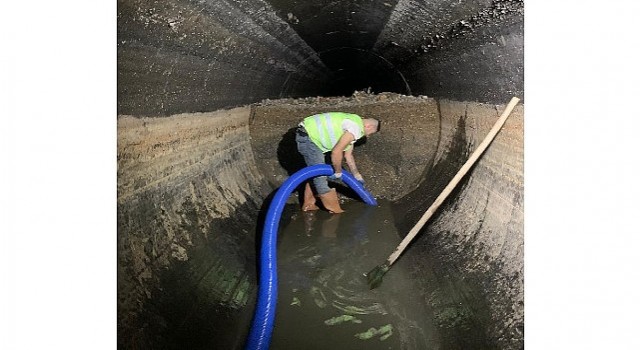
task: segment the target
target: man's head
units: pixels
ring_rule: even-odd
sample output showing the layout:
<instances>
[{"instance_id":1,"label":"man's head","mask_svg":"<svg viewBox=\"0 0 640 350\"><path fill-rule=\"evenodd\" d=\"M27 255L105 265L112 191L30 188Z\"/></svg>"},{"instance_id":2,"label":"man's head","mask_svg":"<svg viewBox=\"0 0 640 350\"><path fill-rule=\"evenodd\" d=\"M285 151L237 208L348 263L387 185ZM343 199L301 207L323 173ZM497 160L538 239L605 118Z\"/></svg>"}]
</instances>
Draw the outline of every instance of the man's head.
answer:
<instances>
[{"instance_id":1,"label":"man's head","mask_svg":"<svg viewBox=\"0 0 640 350\"><path fill-rule=\"evenodd\" d=\"M379 131L380 129L381 123L378 119L372 118L364 118L363 120L364 126L365 136L369 136Z\"/></svg>"}]
</instances>

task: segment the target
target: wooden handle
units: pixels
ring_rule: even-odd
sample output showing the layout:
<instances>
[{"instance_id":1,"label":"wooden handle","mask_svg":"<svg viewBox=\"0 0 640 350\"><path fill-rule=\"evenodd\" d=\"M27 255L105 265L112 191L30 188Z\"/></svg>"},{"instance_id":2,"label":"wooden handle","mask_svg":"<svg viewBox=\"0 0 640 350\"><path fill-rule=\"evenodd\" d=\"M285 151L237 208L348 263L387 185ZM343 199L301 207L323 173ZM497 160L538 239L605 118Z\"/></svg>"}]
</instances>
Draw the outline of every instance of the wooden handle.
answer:
<instances>
[{"instance_id":1,"label":"wooden handle","mask_svg":"<svg viewBox=\"0 0 640 350\"><path fill-rule=\"evenodd\" d=\"M501 128L515 106L521 99L513 97L498 120L496 122L485 138L441 193L423 215L414 227L410 231L391 255L387 259L389 266L393 264L402 253L406 247L419 231L452 191L489 145Z\"/></svg>"}]
</instances>

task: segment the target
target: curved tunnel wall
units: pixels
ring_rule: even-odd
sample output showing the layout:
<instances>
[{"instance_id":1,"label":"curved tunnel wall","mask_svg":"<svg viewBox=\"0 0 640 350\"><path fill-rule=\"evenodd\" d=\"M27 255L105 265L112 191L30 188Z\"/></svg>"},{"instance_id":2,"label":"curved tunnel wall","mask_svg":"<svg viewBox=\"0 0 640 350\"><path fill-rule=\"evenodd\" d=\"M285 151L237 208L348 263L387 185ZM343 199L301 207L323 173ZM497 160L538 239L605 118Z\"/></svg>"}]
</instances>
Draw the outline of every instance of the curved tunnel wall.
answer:
<instances>
[{"instance_id":1,"label":"curved tunnel wall","mask_svg":"<svg viewBox=\"0 0 640 350\"><path fill-rule=\"evenodd\" d=\"M283 136L278 128L292 126L288 120L260 119L257 107L210 112L219 109L250 104L267 98L320 96L372 86L373 90L420 94L440 99L425 99L425 114L407 117L379 114L388 123L384 138L373 139L362 147L361 171L380 176L370 182L373 193L390 198L406 210L397 216L401 230L406 232L468 156L488 126L487 116L498 116L494 103L505 103L512 95L523 96L523 1L333 1L301 2L282 0L154 1L118 0L118 313L119 345L132 349L144 344L164 344L170 338L177 342L173 347L241 346L244 334L210 333L218 324L189 332L203 333L201 338L184 338L196 310L213 313L221 324L226 322L239 329L249 322L253 293L255 220L267 195L286 173L271 173L279 164L267 164L260 152ZM442 265L442 281L461 276L455 283L472 285L478 293L436 299L444 308L460 299L476 299L487 306L486 335L491 346L502 348L522 347L522 109L509 120L481 162L398 263L416 265L416 278L422 277L419 267L428 258ZM426 153L409 155L411 167L399 156L396 164L379 162L374 150L382 148L401 156L421 139ZM171 309L172 302L162 298L170 289L192 304L191 310ZM220 260L197 260L199 247L216 250ZM376 109L375 103L367 105L356 98L346 109ZM367 55L326 55L343 50L365 50ZM260 123L274 134L268 137L254 131ZM483 102L476 105L444 100L439 97ZM384 179L401 187L401 195L390 190ZM377 70L370 80L363 73L369 69ZM417 125L428 125L426 134L418 132ZM212 293L221 305L209 305ZM162 279L177 281L174 285L161 284ZM335 81L345 82L336 88Z\"/></svg>"},{"instance_id":2,"label":"curved tunnel wall","mask_svg":"<svg viewBox=\"0 0 640 350\"><path fill-rule=\"evenodd\" d=\"M256 166L249 141L248 124L250 109L245 107L215 112L176 115L164 118L137 118L123 115L118 117L118 266L118 348L236 348L244 341L240 328L248 327L241 322L249 322L252 295L255 291L255 234L253 226L263 201L271 190ZM197 315L217 315L199 323ZM228 329L235 329L235 337L228 334Z\"/></svg>"},{"instance_id":3,"label":"curved tunnel wall","mask_svg":"<svg viewBox=\"0 0 640 350\"><path fill-rule=\"evenodd\" d=\"M487 150L436 213L398 263L414 267L416 279L444 286L441 290L433 292L427 300L441 316L442 325L458 333L461 348L476 348L472 334L468 339L460 335L473 333L476 327L485 328L488 348L517 349L523 347L524 331L524 237L523 233L524 209L523 105L518 105ZM424 179L416 190L396 201L396 217L401 232L408 232L482 141L504 109L504 105L493 105L470 102L463 103L449 100L439 100L440 138L433 165L428 167Z\"/></svg>"},{"instance_id":4,"label":"curved tunnel wall","mask_svg":"<svg viewBox=\"0 0 640 350\"><path fill-rule=\"evenodd\" d=\"M326 96L372 87L374 92L390 91L407 94L407 84L413 94L504 104L513 95L523 97L523 1L514 0L436 1L401 0L369 1L218 0L213 1L173 0L146 1L138 0L118 0L118 114L154 116L188 112L202 112L254 103L266 98Z\"/></svg>"}]
</instances>

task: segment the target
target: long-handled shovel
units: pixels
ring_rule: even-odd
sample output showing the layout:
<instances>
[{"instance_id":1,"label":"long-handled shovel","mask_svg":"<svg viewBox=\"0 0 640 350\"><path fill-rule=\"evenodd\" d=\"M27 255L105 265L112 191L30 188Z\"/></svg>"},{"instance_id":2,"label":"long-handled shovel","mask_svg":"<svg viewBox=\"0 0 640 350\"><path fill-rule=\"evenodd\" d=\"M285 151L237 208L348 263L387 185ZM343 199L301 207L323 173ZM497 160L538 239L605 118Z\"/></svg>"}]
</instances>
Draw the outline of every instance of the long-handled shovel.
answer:
<instances>
[{"instance_id":1,"label":"long-handled shovel","mask_svg":"<svg viewBox=\"0 0 640 350\"><path fill-rule=\"evenodd\" d=\"M520 99L516 97L513 97L498 120L496 122L485 138L441 193L423 215L418 222L405 237L399 245L383 264L379 265L366 274L370 289L377 288L382 282L382 278L402 253L407 246L455 187L478 159L492 141L503 125L513 109Z\"/></svg>"}]
</instances>

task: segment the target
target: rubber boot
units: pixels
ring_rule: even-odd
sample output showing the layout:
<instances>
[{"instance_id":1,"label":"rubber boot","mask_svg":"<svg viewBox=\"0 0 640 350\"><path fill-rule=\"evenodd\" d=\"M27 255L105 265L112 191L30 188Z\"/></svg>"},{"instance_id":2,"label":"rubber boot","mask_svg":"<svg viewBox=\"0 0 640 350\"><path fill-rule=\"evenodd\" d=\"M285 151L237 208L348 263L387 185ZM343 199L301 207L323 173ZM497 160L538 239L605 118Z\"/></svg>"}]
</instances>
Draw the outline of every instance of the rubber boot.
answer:
<instances>
[{"instance_id":1,"label":"rubber boot","mask_svg":"<svg viewBox=\"0 0 640 350\"><path fill-rule=\"evenodd\" d=\"M342 213L345 211L340 207L340 205L336 190L332 188L330 191L324 194L320 194L319 196L324 207L333 214Z\"/></svg>"},{"instance_id":2,"label":"rubber boot","mask_svg":"<svg viewBox=\"0 0 640 350\"><path fill-rule=\"evenodd\" d=\"M305 183L304 197L303 202L302 211L311 211L318 210L319 208L316 204L316 199L313 193L309 183Z\"/></svg>"}]
</instances>

